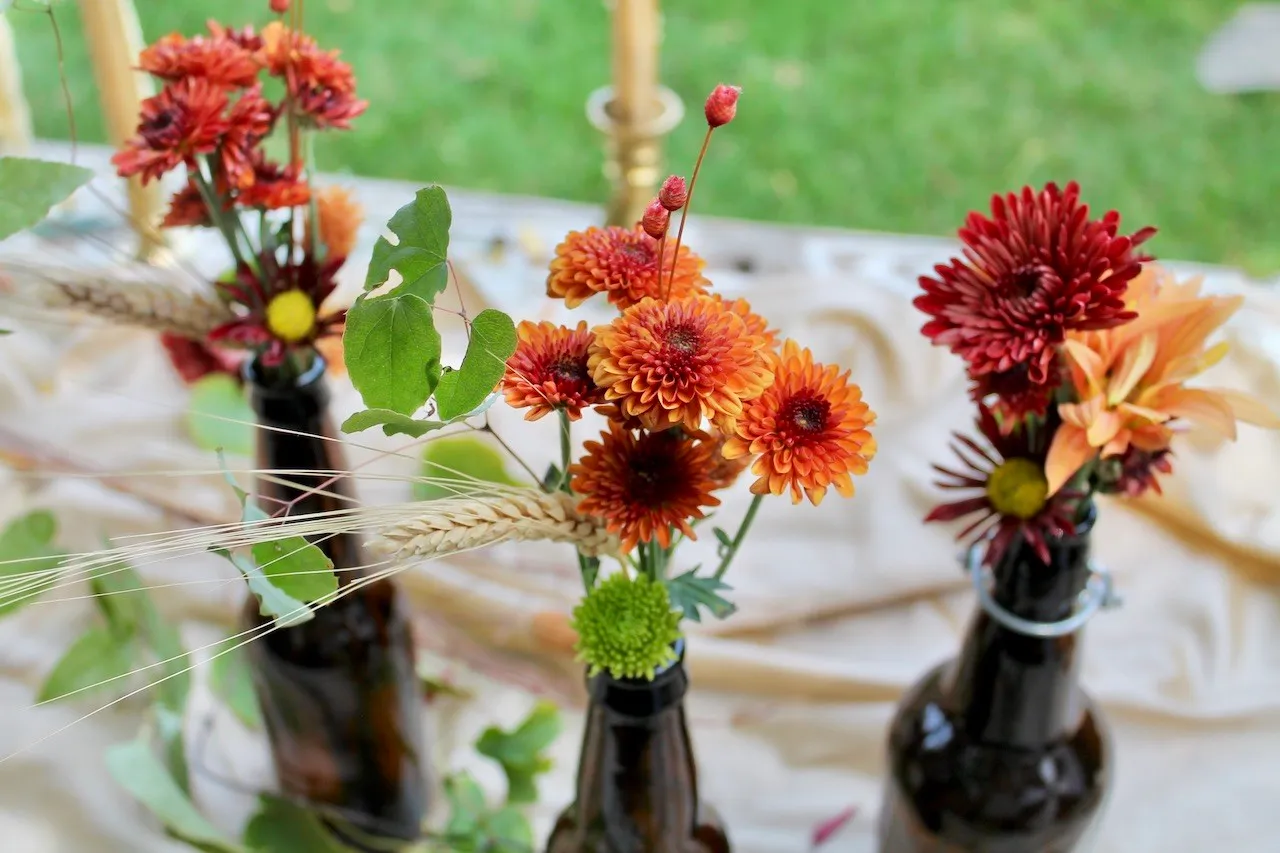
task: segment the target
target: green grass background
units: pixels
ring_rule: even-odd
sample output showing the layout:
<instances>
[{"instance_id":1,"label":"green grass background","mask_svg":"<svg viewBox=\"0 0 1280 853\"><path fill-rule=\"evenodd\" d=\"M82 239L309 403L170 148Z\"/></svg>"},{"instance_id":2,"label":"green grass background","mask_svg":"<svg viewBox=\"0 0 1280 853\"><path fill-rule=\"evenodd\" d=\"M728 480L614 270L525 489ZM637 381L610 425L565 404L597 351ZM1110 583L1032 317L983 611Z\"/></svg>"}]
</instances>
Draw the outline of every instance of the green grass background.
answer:
<instances>
[{"instance_id":1,"label":"green grass background","mask_svg":"<svg viewBox=\"0 0 1280 853\"><path fill-rule=\"evenodd\" d=\"M1229 0L682 0L665 4L664 81L684 98L691 114L669 143L669 170L688 173L700 138L700 101L716 82L736 82L745 88L737 121L715 139L699 194L699 209L727 216L900 232L951 234L968 209L985 206L989 194L1047 180L1079 180L1093 207L1116 207L1133 227L1152 222L1162 230L1153 247L1161 256L1233 264L1263 275L1280 270L1280 94L1221 97L1201 91L1193 76L1195 55L1236 6ZM307 0L308 30L352 61L371 107L353 132L329 134L318 146L322 168L507 192L601 201L606 195L598 136L584 118L587 93L608 81L609 24L605 5L593 0ZM67 137L54 45L47 17L27 10L34 0L17 0L10 16L40 136ZM147 37L198 30L211 14L229 23L266 22L267 0L135 0ZM102 140L96 95L73 3L55 6L64 30L67 70L81 139Z\"/></svg>"}]
</instances>

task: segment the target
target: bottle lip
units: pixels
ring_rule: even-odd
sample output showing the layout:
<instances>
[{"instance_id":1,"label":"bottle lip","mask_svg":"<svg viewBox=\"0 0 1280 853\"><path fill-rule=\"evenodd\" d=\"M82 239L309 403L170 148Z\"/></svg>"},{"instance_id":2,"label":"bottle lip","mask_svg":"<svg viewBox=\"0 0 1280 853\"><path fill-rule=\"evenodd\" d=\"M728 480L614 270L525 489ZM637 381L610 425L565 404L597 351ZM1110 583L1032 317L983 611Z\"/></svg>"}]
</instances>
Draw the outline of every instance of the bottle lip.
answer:
<instances>
[{"instance_id":1,"label":"bottle lip","mask_svg":"<svg viewBox=\"0 0 1280 853\"><path fill-rule=\"evenodd\" d=\"M675 705L682 700L688 688L688 677L684 666L685 648L683 637L674 644L676 658L656 673L654 679L633 678L617 679L605 672L587 678L588 692L591 698L613 712L630 717L643 717L650 716Z\"/></svg>"},{"instance_id":2,"label":"bottle lip","mask_svg":"<svg viewBox=\"0 0 1280 853\"><path fill-rule=\"evenodd\" d=\"M242 368L243 381L254 389L255 393L264 397L281 397L294 395L300 390L307 390L317 385L323 380L328 365L323 356L317 352L313 354L311 365L290 384L275 384L265 381L267 369L262 366L260 354L244 360Z\"/></svg>"}]
</instances>

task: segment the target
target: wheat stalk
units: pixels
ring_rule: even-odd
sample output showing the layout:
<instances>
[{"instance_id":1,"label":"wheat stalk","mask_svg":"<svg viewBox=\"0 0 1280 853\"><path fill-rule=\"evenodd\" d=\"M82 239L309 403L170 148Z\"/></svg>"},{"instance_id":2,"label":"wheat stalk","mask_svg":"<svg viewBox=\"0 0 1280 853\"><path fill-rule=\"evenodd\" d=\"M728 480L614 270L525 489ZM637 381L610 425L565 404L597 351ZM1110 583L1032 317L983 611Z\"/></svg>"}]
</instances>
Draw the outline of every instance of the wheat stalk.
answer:
<instances>
[{"instance_id":1,"label":"wheat stalk","mask_svg":"<svg viewBox=\"0 0 1280 853\"><path fill-rule=\"evenodd\" d=\"M118 323L169 332L193 339L202 339L214 328L235 318L230 309L212 294L191 292L188 277L175 269L136 263L80 268L6 257L0 261L0 293L16 296L23 303L43 309L77 310Z\"/></svg>"},{"instance_id":2,"label":"wheat stalk","mask_svg":"<svg viewBox=\"0 0 1280 853\"><path fill-rule=\"evenodd\" d=\"M500 542L541 540L574 544L586 557L617 553L618 539L606 530L602 519L578 512L573 496L562 493L547 494L533 489L518 489L491 496L448 499L426 502L421 514L380 531L380 538L371 543L372 550L393 557L434 557L489 546Z\"/></svg>"}]
</instances>

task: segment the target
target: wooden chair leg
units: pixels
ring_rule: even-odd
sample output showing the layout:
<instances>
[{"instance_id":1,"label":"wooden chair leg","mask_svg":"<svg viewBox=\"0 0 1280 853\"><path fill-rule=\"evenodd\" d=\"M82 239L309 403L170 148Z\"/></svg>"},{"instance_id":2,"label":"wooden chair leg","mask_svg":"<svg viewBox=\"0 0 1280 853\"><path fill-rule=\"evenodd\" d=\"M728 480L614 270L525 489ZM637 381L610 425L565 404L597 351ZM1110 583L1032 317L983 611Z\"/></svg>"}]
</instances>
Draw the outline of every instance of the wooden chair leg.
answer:
<instances>
[{"instance_id":1,"label":"wooden chair leg","mask_svg":"<svg viewBox=\"0 0 1280 853\"><path fill-rule=\"evenodd\" d=\"M98 86L108 136L112 145L117 146L133 135L136 129L140 102L155 93L152 82L147 73L136 70L137 57L145 45L136 12L131 0L78 0L86 39ZM134 177L128 184L128 198L133 227L139 238L139 257L145 260L155 260L166 246L158 225L164 202L159 183L144 186Z\"/></svg>"},{"instance_id":2,"label":"wooden chair leg","mask_svg":"<svg viewBox=\"0 0 1280 853\"><path fill-rule=\"evenodd\" d=\"M22 90L22 74L18 64L13 33L6 17L0 13L0 153L17 155L29 153L33 135L30 112Z\"/></svg>"}]
</instances>

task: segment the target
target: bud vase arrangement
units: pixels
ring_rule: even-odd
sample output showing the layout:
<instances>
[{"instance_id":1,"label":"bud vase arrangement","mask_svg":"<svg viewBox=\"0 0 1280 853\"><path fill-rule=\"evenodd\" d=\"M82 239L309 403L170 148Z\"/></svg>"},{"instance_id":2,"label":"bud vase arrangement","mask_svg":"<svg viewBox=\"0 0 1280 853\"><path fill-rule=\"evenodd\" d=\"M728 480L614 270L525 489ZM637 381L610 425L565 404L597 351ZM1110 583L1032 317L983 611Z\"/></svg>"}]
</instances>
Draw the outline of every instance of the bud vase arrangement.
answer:
<instances>
[{"instance_id":1,"label":"bud vase arrangement","mask_svg":"<svg viewBox=\"0 0 1280 853\"><path fill-rule=\"evenodd\" d=\"M1108 575L1091 560L1090 539L1102 496L1133 497L1160 490L1159 477L1172 472L1174 438L1193 426L1231 440L1239 420L1275 429L1280 420L1260 402L1233 390L1197 387L1188 383L1225 356L1227 343L1210 344L1209 338L1240 306L1241 298L1201 294L1199 281L1179 281L1141 251L1155 229L1122 235L1116 211L1095 219L1075 183L993 197L990 215L971 213L959 233L965 253L922 277L915 305L929 317L922 334L964 359L977 411L976 435L955 435L956 465L937 467L940 486L956 496L928 514L927 522L960 521L980 605L956 658L933 669L906 693L889 728L887 790L879 828L883 853L1077 851L1096 823L1111 775L1112 759L1105 718L1078 684L1081 627L1091 613L1111 602Z\"/></svg>"},{"instance_id":2,"label":"bud vase arrangement","mask_svg":"<svg viewBox=\"0 0 1280 853\"><path fill-rule=\"evenodd\" d=\"M544 476L516 457L540 488L453 482L454 494L426 504L413 518L380 529L382 543L394 559L432 557L503 541L541 539L575 544L583 592L570 620L588 684L589 705L575 800L561 815L546 848L557 853L728 851L727 834L698 796L694 755L685 719L684 622L733 613L726 576L766 495L819 504L830 488L849 497L875 452L872 412L846 370L817 362L801 343L783 338L745 301L713 293L701 259L683 242L683 232L712 136L735 117L740 90L721 84L705 101L706 137L689 180L671 176L635 227L592 227L569 233L554 251L545 292L572 310L590 299L605 299L617 314L596 327L513 320L493 308L465 317L469 344L458 368L444 370L432 312L449 311L434 300L448 285L447 246L450 211L439 188L425 188L387 224L398 239L376 244L365 290L348 313L344 350L348 372L369 409L352 416L342 429L353 431L379 426L387 433L421 436L450 424L470 424L509 450L484 411L500 397L531 421L556 418L560 455ZM719 551L715 567L681 566L679 545L694 538L722 501L717 496L750 467L752 502L733 532L715 528ZM603 428L577 451L572 427L590 417L603 418Z\"/></svg>"}]
</instances>

